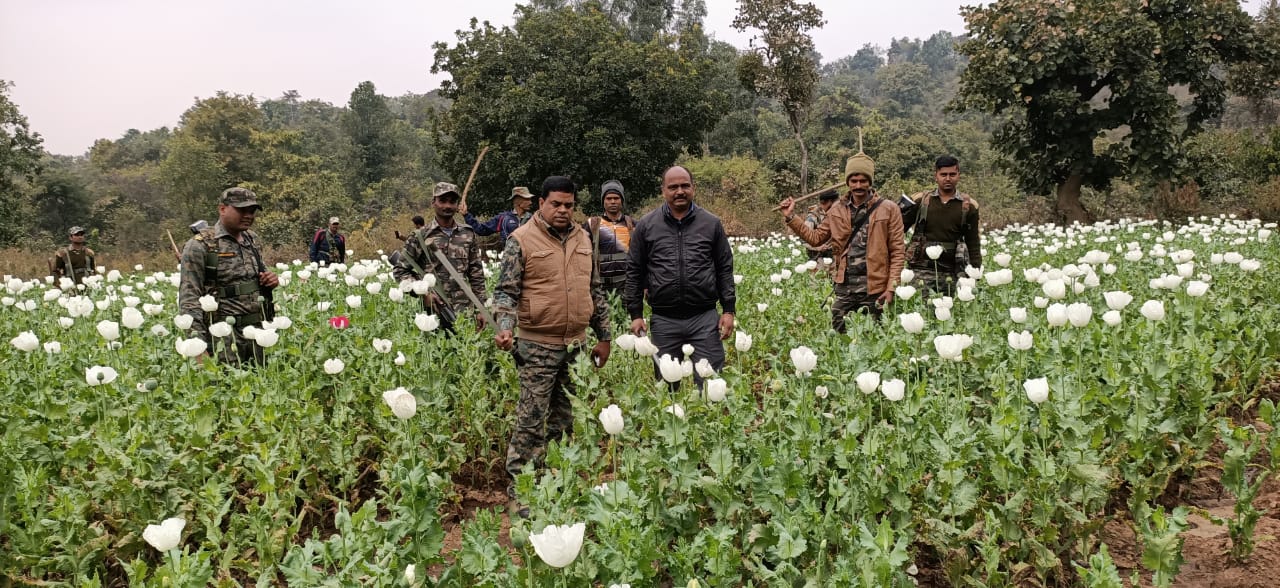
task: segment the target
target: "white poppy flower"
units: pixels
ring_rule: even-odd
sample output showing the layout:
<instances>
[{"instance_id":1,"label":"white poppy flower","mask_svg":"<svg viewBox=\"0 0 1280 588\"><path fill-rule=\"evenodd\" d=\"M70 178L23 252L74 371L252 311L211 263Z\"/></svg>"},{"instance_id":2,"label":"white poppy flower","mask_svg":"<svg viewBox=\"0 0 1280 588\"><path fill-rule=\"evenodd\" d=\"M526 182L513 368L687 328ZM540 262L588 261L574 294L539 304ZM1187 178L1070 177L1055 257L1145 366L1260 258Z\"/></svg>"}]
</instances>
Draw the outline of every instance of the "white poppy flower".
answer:
<instances>
[{"instance_id":1,"label":"white poppy flower","mask_svg":"<svg viewBox=\"0 0 1280 588\"><path fill-rule=\"evenodd\" d=\"M1063 326L1069 322L1069 318L1066 306L1060 303L1054 303L1047 308L1046 313L1047 320L1049 325L1055 327Z\"/></svg>"},{"instance_id":2,"label":"white poppy flower","mask_svg":"<svg viewBox=\"0 0 1280 588\"><path fill-rule=\"evenodd\" d=\"M1008 344L1011 349L1023 351L1030 349L1033 345L1033 335L1028 331L1024 330L1020 332L1008 332Z\"/></svg>"},{"instance_id":3,"label":"white poppy flower","mask_svg":"<svg viewBox=\"0 0 1280 588\"><path fill-rule=\"evenodd\" d=\"M96 326L97 331L102 337L108 341L113 341L119 338L120 335L119 324L112 321L104 320L99 322Z\"/></svg>"},{"instance_id":4,"label":"white poppy flower","mask_svg":"<svg viewBox=\"0 0 1280 588\"><path fill-rule=\"evenodd\" d=\"M727 392L727 384L725 380L719 378L707 379L705 383L707 397L710 402L720 402L725 399Z\"/></svg>"},{"instance_id":5,"label":"white poppy flower","mask_svg":"<svg viewBox=\"0 0 1280 588\"><path fill-rule=\"evenodd\" d=\"M394 365L399 366L403 366L406 362L406 358L402 352L397 352L397 356L393 361Z\"/></svg>"},{"instance_id":6,"label":"white poppy flower","mask_svg":"<svg viewBox=\"0 0 1280 588\"><path fill-rule=\"evenodd\" d=\"M751 348L753 341L752 337L748 334L738 330L735 334L735 349L740 352L746 352Z\"/></svg>"},{"instance_id":7,"label":"white poppy flower","mask_svg":"<svg viewBox=\"0 0 1280 588\"><path fill-rule=\"evenodd\" d=\"M664 410L666 412L672 414L678 418L685 419L685 412L683 408L680 404L674 404L666 407Z\"/></svg>"},{"instance_id":8,"label":"white poppy flower","mask_svg":"<svg viewBox=\"0 0 1280 588\"><path fill-rule=\"evenodd\" d=\"M1047 378L1039 378L1026 380L1023 385L1027 396L1030 401L1036 404L1042 403L1047 400L1049 391Z\"/></svg>"},{"instance_id":9,"label":"white poppy flower","mask_svg":"<svg viewBox=\"0 0 1280 588\"><path fill-rule=\"evenodd\" d=\"M529 536L529 541L533 545L535 552L546 564L556 568L562 568L567 566L575 560L581 550L585 529L585 523L577 523L573 525L547 525L540 533L534 533Z\"/></svg>"},{"instance_id":10,"label":"white poppy flower","mask_svg":"<svg viewBox=\"0 0 1280 588\"><path fill-rule=\"evenodd\" d=\"M440 324L438 317L434 314L418 313L415 317L414 322L418 329L423 332L431 332L438 328Z\"/></svg>"},{"instance_id":11,"label":"white poppy flower","mask_svg":"<svg viewBox=\"0 0 1280 588\"><path fill-rule=\"evenodd\" d=\"M179 314L174 317L173 322L176 327L182 330L186 330L191 328L193 321L193 317L186 314Z\"/></svg>"},{"instance_id":12,"label":"white poppy flower","mask_svg":"<svg viewBox=\"0 0 1280 588\"><path fill-rule=\"evenodd\" d=\"M610 435L619 435L624 429L625 423L621 409L616 404L612 404L607 407L602 409L598 417L605 431Z\"/></svg>"},{"instance_id":13,"label":"white poppy flower","mask_svg":"<svg viewBox=\"0 0 1280 588\"><path fill-rule=\"evenodd\" d=\"M31 352L40 347L38 338L33 331L24 331L9 341L12 345L22 352Z\"/></svg>"},{"instance_id":14,"label":"white poppy flower","mask_svg":"<svg viewBox=\"0 0 1280 588\"><path fill-rule=\"evenodd\" d=\"M1114 326L1119 325L1122 321L1122 317L1120 312L1116 310L1109 310L1101 316L1104 323L1110 326Z\"/></svg>"},{"instance_id":15,"label":"white poppy flower","mask_svg":"<svg viewBox=\"0 0 1280 588\"><path fill-rule=\"evenodd\" d=\"M393 344L392 340L386 339L374 338L372 341L372 347L379 353L388 353L392 350Z\"/></svg>"},{"instance_id":16,"label":"white poppy flower","mask_svg":"<svg viewBox=\"0 0 1280 588\"><path fill-rule=\"evenodd\" d=\"M1067 318L1071 325L1078 328L1087 325L1092 316L1092 308L1087 304L1078 302L1070 304L1066 308Z\"/></svg>"},{"instance_id":17,"label":"white poppy flower","mask_svg":"<svg viewBox=\"0 0 1280 588\"><path fill-rule=\"evenodd\" d=\"M701 358L694 366L696 373L701 377L705 379L716 375L716 372L709 362L708 358Z\"/></svg>"},{"instance_id":18,"label":"white poppy flower","mask_svg":"<svg viewBox=\"0 0 1280 588\"><path fill-rule=\"evenodd\" d=\"M809 348L805 346L801 346L790 350L790 356L794 366L798 375L802 376L806 376L816 368L817 360L816 354Z\"/></svg>"},{"instance_id":19,"label":"white poppy flower","mask_svg":"<svg viewBox=\"0 0 1280 588\"><path fill-rule=\"evenodd\" d=\"M658 360L659 372L664 380L671 383L679 382L684 376L680 361L673 358L667 354L663 354Z\"/></svg>"},{"instance_id":20,"label":"white poppy flower","mask_svg":"<svg viewBox=\"0 0 1280 588\"><path fill-rule=\"evenodd\" d=\"M187 339L180 339L175 342L175 349L181 356L189 358L199 356L205 352L207 348L207 344L203 339L197 338L191 338Z\"/></svg>"},{"instance_id":21,"label":"white poppy flower","mask_svg":"<svg viewBox=\"0 0 1280 588\"><path fill-rule=\"evenodd\" d=\"M880 373L871 371L860 373L856 378L856 382L860 390L865 394L869 394L875 391L880 386Z\"/></svg>"},{"instance_id":22,"label":"white poppy flower","mask_svg":"<svg viewBox=\"0 0 1280 588\"><path fill-rule=\"evenodd\" d=\"M1023 324L1027 319L1027 309L1024 307L1011 307L1009 310L1010 317L1012 321L1018 324Z\"/></svg>"},{"instance_id":23,"label":"white poppy flower","mask_svg":"<svg viewBox=\"0 0 1280 588\"><path fill-rule=\"evenodd\" d=\"M86 369L86 381L89 385L94 386L111 383L118 377L118 373L114 368L107 366L94 366Z\"/></svg>"},{"instance_id":24,"label":"white poppy flower","mask_svg":"<svg viewBox=\"0 0 1280 588\"><path fill-rule=\"evenodd\" d=\"M614 341L621 349L629 351L634 350L636 338L633 334L627 333L615 337Z\"/></svg>"},{"instance_id":25,"label":"white poppy flower","mask_svg":"<svg viewBox=\"0 0 1280 588\"><path fill-rule=\"evenodd\" d=\"M231 325L225 322L220 321L209 326L209 333L215 337L220 338L230 336L233 330Z\"/></svg>"},{"instance_id":26,"label":"white poppy flower","mask_svg":"<svg viewBox=\"0 0 1280 588\"><path fill-rule=\"evenodd\" d=\"M207 312L213 312L217 310L219 305L216 299L213 295L204 295L199 298L199 304L202 311Z\"/></svg>"},{"instance_id":27,"label":"white poppy flower","mask_svg":"<svg viewBox=\"0 0 1280 588\"><path fill-rule=\"evenodd\" d=\"M910 313L899 315L899 320L902 327L906 332L913 334L921 333L925 325L925 321L918 311Z\"/></svg>"},{"instance_id":28,"label":"white poppy flower","mask_svg":"<svg viewBox=\"0 0 1280 588\"><path fill-rule=\"evenodd\" d=\"M187 522L181 518L168 518L158 525L148 525L144 530L142 536L147 543L159 551L166 552L177 547L181 541L181 534Z\"/></svg>"},{"instance_id":29,"label":"white poppy flower","mask_svg":"<svg viewBox=\"0 0 1280 588\"><path fill-rule=\"evenodd\" d=\"M658 350L657 346L652 343L648 336L636 337L634 344L634 349L639 356L651 357L657 354Z\"/></svg>"},{"instance_id":30,"label":"white poppy flower","mask_svg":"<svg viewBox=\"0 0 1280 588\"><path fill-rule=\"evenodd\" d=\"M905 382L899 379L893 379L883 382L881 390L885 398L892 402L896 402L902 400L905 395Z\"/></svg>"},{"instance_id":31,"label":"white poppy flower","mask_svg":"<svg viewBox=\"0 0 1280 588\"><path fill-rule=\"evenodd\" d=\"M403 387L399 387L395 389L386 391L383 394L384 402L389 406L396 417L402 420L406 420L413 417L416 413L417 407L416 398Z\"/></svg>"},{"instance_id":32,"label":"white poppy flower","mask_svg":"<svg viewBox=\"0 0 1280 588\"><path fill-rule=\"evenodd\" d=\"M332 358L325 361L323 365L323 368L326 374L331 375L336 375L341 373L345 367L345 363L340 359L336 358Z\"/></svg>"},{"instance_id":33,"label":"white poppy flower","mask_svg":"<svg viewBox=\"0 0 1280 588\"><path fill-rule=\"evenodd\" d=\"M57 341L51 341L43 344L43 348L47 354L57 354L61 353L62 349L61 343Z\"/></svg>"},{"instance_id":34,"label":"white poppy flower","mask_svg":"<svg viewBox=\"0 0 1280 588\"><path fill-rule=\"evenodd\" d=\"M1142 315L1149 320L1154 321L1159 321L1165 319L1165 309L1162 301L1153 300L1149 300L1143 304L1140 310Z\"/></svg>"},{"instance_id":35,"label":"white poppy flower","mask_svg":"<svg viewBox=\"0 0 1280 588\"><path fill-rule=\"evenodd\" d=\"M934 260L939 259L944 249L941 245L933 245L926 247L925 252L929 259Z\"/></svg>"}]
</instances>

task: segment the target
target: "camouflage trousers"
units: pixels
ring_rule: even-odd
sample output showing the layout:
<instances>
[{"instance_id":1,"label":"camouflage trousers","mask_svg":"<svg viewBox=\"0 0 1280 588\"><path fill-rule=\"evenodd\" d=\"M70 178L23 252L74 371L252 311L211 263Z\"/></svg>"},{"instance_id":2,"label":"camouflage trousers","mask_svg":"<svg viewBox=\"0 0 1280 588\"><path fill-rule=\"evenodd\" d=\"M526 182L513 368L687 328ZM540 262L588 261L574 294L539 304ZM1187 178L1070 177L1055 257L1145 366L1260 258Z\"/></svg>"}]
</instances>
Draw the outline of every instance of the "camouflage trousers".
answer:
<instances>
[{"instance_id":1,"label":"camouflage trousers","mask_svg":"<svg viewBox=\"0 0 1280 588\"><path fill-rule=\"evenodd\" d=\"M882 293L868 293L859 290L865 290L865 282L861 288L850 280L843 283L835 284L834 295L834 301L832 305L832 328L840 333L846 333L846 315L852 312L856 312L869 315L877 321L881 319L882 309L877 303L877 299Z\"/></svg>"},{"instance_id":2,"label":"camouflage trousers","mask_svg":"<svg viewBox=\"0 0 1280 588\"><path fill-rule=\"evenodd\" d=\"M953 296L955 291L957 274L945 268L930 266L928 267L912 267L915 277L912 283L919 290L920 294L926 297L935 293L947 296Z\"/></svg>"},{"instance_id":3,"label":"camouflage trousers","mask_svg":"<svg viewBox=\"0 0 1280 588\"><path fill-rule=\"evenodd\" d=\"M569 375L569 367L578 353L578 347L543 344L517 339L514 352L520 386L520 395L516 410L515 424L507 451L506 468L513 480L530 461L540 468L549 441L558 440L572 435L573 421L572 408L569 395L576 391Z\"/></svg>"},{"instance_id":4,"label":"camouflage trousers","mask_svg":"<svg viewBox=\"0 0 1280 588\"><path fill-rule=\"evenodd\" d=\"M212 337L211 349L216 351L212 354L222 363L239 367L254 365L266 365L266 358L264 349L253 340L243 336L243 327L236 325L231 335L222 338Z\"/></svg>"}]
</instances>

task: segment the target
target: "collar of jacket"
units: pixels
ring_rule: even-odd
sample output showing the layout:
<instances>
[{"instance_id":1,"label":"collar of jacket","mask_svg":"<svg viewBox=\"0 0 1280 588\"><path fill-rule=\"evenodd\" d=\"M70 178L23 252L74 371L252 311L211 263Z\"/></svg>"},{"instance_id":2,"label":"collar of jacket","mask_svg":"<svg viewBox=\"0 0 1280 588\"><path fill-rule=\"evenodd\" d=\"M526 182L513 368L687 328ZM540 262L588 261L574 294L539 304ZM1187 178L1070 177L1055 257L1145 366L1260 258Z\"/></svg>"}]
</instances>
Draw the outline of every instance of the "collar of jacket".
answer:
<instances>
[{"instance_id":1,"label":"collar of jacket","mask_svg":"<svg viewBox=\"0 0 1280 588\"><path fill-rule=\"evenodd\" d=\"M700 208L696 203L691 203L688 211L682 219L676 219L673 215L669 206L665 202L661 206L664 218L667 222L678 225L687 224L693 220Z\"/></svg>"},{"instance_id":2,"label":"collar of jacket","mask_svg":"<svg viewBox=\"0 0 1280 588\"><path fill-rule=\"evenodd\" d=\"M539 228L558 240L562 243L566 241L577 227L577 223L571 221L568 228L562 233L557 229L552 226L543 219L540 213L532 214L531 222L535 222Z\"/></svg>"},{"instance_id":3,"label":"collar of jacket","mask_svg":"<svg viewBox=\"0 0 1280 588\"><path fill-rule=\"evenodd\" d=\"M433 217L431 221L425 226L424 235L428 235L437 230L443 230L444 228L439 223L437 218ZM471 227L464 223L459 223L455 220L453 227L451 227L454 231L464 227L471 230Z\"/></svg>"},{"instance_id":4,"label":"collar of jacket","mask_svg":"<svg viewBox=\"0 0 1280 588\"><path fill-rule=\"evenodd\" d=\"M219 239L224 237L236 240L225 228L219 219L215 224L213 228L215 239ZM250 230L246 230L241 233L241 237L238 241L242 243L252 243L254 239L254 233Z\"/></svg>"}]
</instances>

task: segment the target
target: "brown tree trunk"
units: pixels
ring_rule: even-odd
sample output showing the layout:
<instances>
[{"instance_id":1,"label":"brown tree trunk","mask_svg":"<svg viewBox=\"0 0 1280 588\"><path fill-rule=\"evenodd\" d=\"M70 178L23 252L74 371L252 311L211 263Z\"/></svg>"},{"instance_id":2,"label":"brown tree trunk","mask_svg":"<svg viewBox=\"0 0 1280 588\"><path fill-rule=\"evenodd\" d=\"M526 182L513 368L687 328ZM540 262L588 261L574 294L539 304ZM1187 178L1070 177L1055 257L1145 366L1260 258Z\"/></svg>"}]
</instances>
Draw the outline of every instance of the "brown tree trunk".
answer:
<instances>
[{"instance_id":1,"label":"brown tree trunk","mask_svg":"<svg viewBox=\"0 0 1280 588\"><path fill-rule=\"evenodd\" d=\"M1095 220L1094 215L1084 207L1080 199L1083 175L1079 173L1074 173L1058 185L1055 209L1060 222L1064 224L1070 224L1077 221L1083 224L1092 224Z\"/></svg>"},{"instance_id":2,"label":"brown tree trunk","mask_svg":"<svg viewBox=\"0 0 1280 588\"><path fill-rule=\"evenodd\" d=\"M795 135L800 147L801 155L800 180L800 194L806 194L809 192L807 181L809 158L808 150L802 135L798 128L795 131Z\"/></svg>"}]
</instances>

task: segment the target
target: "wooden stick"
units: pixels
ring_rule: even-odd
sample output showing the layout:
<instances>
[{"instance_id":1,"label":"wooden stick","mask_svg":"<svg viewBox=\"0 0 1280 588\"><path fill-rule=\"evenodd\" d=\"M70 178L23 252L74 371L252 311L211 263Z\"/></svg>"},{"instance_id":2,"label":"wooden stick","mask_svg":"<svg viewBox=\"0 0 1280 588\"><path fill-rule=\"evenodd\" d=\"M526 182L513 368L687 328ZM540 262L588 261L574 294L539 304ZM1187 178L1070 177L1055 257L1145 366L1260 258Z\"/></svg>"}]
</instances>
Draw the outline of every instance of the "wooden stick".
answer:
<instances>
[{"instance_id":1,"label":"wooden stick","mask_svg":"<svg viewBox=\"0 0 1280 588\"><path fill-rule=\"evenodd\" d=\"M168 237L175 256L180 263L181 260L181 255L175 241L172 236L171 232L166 228L166 233Z\"/></svg>"},{"instance_id":2,"label":"wooden stick","mask_svg":"<svg viewBox=\"0 0 1280 588\"><path fill-rule=\"evenodd\" d=\"M792 204L798 204L806 200L816 197L833 189L837 189L844 184L835 184L794 199ZM777 211L781 210L781 205L773 207L772 211Z\"/></svg>"},{"instance_id":3,"label":"wooden stick","mask_svg":"<svg viewBox=\"0 0 1280 588\"><path fill-rule=\"evenodd\" d=\"M462 204L466 203L467 194L477 172L481 162L490 147L486 144L479 153L474 163L467 181L466 182L460 198Z\"/></svg>"}]
</instances>

